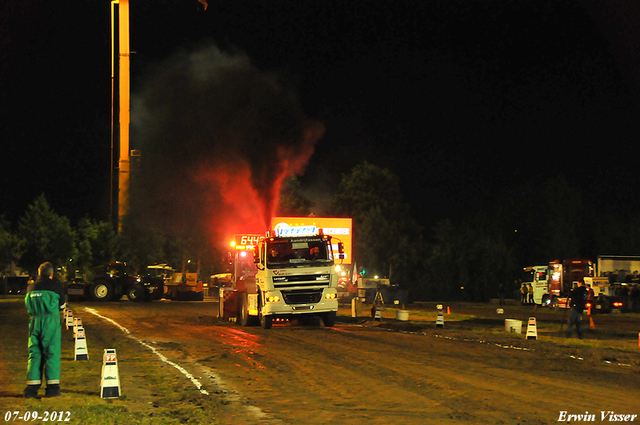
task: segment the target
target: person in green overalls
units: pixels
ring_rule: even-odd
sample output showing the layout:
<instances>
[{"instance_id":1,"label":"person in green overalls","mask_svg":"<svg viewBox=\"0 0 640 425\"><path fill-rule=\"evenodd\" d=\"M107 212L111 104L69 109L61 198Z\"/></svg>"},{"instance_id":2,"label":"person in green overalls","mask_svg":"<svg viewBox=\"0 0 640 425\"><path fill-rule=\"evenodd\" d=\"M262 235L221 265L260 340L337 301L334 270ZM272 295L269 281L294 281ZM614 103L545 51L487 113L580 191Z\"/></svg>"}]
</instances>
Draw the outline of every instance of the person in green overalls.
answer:
<instances>
[{"instance_id":1,"label":"person in green overalls","mask_svg":"<svg viewBox=\"0 0 640 425\"><path fill-rule=\"evenodd\" d=\"M59 312L65 308L66 304L65 295L62 285L57 281L53 280L54 268L50 262L45 262L38 268L38 279L28 286L25 304L30 317L29 330L29 350L27 380L27 387L24 391L25 398L36 398L43 379L43 369L47 380L45 397L56 397L61 395L60 390L61 347L61 325Z\"/></svg>"}]
</instances>

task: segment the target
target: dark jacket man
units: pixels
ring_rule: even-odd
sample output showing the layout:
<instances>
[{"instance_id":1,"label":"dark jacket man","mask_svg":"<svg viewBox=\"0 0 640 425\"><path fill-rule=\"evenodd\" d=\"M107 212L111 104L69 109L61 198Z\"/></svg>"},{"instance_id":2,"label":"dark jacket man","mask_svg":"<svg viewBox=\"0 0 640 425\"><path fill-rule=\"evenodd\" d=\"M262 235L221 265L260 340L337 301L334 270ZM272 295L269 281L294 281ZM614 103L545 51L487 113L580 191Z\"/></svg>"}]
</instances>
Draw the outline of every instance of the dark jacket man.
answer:
<instances>
[{"instance_id":1,"label":"dark jacket man","mask_svg":"<svg viewBox=\"0 0 640 425\"><path fill-rule=\"evenodd\" d=\"M567 334L567 338L571 337L573 333L573 325L575 325L577 334L580 339L583 339L583 333L581 323L582 314L585 308L585 304L588 297L588 293L585 287L582 279L576 283L576 285L572 290L570 294L570 305L568 329Z\"/></svg>"}]
</instances>

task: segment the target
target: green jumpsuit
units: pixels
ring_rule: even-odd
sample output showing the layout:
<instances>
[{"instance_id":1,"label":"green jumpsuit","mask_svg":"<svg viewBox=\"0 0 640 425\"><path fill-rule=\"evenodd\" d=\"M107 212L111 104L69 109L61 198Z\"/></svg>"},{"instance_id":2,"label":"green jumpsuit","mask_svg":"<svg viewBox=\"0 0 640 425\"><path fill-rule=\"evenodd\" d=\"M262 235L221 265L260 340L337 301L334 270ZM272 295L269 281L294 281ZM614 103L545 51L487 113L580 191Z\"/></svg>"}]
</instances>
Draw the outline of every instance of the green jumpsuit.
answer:
<instances>
[{"instance_id":1,"label":"green jumpsuit","mask_svg":"<svg viewBox=\"0 0 640 425\"><path fill-rule=\"evenodd\" d=\"M36 282L32 290L28 292L25 298L26 307L31 317L29 327L29 351L27 381L27 385L40 385L42 381L42 375L43 367L48 385L55 385L60 383L61 338L60 310L65 306L64 294L60 285L47 278L48 282Z\"/></svg>"}]
</instances>

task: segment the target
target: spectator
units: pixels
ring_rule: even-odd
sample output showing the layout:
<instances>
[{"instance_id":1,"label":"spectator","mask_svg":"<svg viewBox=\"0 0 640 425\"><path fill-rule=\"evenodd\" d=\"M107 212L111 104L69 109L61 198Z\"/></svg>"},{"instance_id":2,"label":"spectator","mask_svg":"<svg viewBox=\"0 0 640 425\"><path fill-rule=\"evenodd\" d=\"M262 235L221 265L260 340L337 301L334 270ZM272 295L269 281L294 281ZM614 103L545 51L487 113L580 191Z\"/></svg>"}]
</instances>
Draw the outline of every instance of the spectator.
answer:
<instances>
[{"instance_id":1,"label":"spectator","mask_svg":"<svg viewBox=\"0 0 640 425\"><path fill-rule=\"evenodd\" d=\"M583 332L581 322L582 315L585 308L585 304L588 294L582 279L576 282L576 287L573 288L570 294L570 304L568 328L566 338L572 338L574 324L575 325L577 334L579 339L583 339Z\"/></svg>"},{"instance_id":2,"label":"spectator","mask_svg":"<svg viewBox=\"0 0 640 425\"><path fill-rule=\"evenodd\" d=\"M65 308L65 295L61 284L53 279L54 269L52 263L46 262L41 264L38 271L39 275L37 280L27 288L27 294L25 298L25 305L30 316L29 331L29 350L27 380L27 387L24 391L25 398L36 398L42 382L43 372L47 380L45 397L56 397L61 395L60 390L61 347L61 328L59 312Z\"/></svg>"},{"instance_id":3,"label":"spectator","mask_svg":"<svg viewBox=\"0 0 640 425\"><path fill-rule=\"evenodd\" d=\"M524 283L523 283L520 289L521 297L521 304L524 305L527 303L528 293L527 285Z\"/></svg>"},{"instance_id":4,"label":"spectator","mask_svg":"<svg viewBox=\"0 0 640 425\"><path fill-rule=\"evenodd\" d=\"M505 298L505 289L502 283L500 283L498 289L499 305L506 305Z\"/></svg>"}]
</instances>

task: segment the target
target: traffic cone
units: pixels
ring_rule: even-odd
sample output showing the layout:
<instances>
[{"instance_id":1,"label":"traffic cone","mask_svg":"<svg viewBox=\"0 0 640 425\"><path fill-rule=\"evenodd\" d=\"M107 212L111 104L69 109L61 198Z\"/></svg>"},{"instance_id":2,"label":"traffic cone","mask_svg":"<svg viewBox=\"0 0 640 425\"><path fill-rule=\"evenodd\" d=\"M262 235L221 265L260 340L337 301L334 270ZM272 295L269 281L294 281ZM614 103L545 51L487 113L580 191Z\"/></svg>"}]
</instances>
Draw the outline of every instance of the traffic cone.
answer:
<instances>
[{"instance_id":1,"label":"traffic cone","mask_svg":"<svg viewBox=\"0 0 640 425\"><path fill-rule=\"evenodd\" d=\"M100 397L105 399L118 398L120 397L120 383L117 362L116 349L105 349L103 356L103 364L101 378L101 386Z\"/></svg>"},{"instance_id":2,"label":"traffic cone","mask_svg":"<svg viewBox=\"0 0 640 425\"><path fill-rule=\"evenodd\" d=\"M595 329L595 325L592 317L590 317L590 329Z\"/></svg>"},{"instance_id":3,"label":"traffic cone","mask_svg":"<svg viewBox=\"0 0 640 425\"><path fill-rule=\"evenodd\" d=\"M374 311L374 320L381 321L381 307L377 305L376 305L373 307Z\"/></svg>"},{"instance_id":4,"label":"traffic cone","mask_svg":"<svg viewBox=\"0 0 640 425\"><path fill-rule=\"evenodd\" d=\"M530 317L529 319L526 336L526 339L536 339L537 341L537 330L536 321L535 317Z\"/></svg>"},{"instance_id":5,"label":"traffic cone","mask_svg":"<svg viewBox=\"0 0 640 425\"><path fill-rule=\"evenodd\" d=\"M65 319L66 330L69 330L70 327L73 328L74 323L72 310L71 309L67 309L69 310L66 310Z\"/></svg>"},{"instance_id":6,"label":"traffic cone","mask_svg":"<svg viewBox=\"0 0 640 425\"><path fill-rule=\"evenodd\" d=\"M76 334L75 339L75 351L74 360L88 360L88 353L85 334L84 328L81 326L73 327Z\"/></svg>"},{"instance_id":7,"label":"traffic cone","mask_svg":"<svg viewBox=\"0 0 640 425\"><path fill-rule=\"evenodd\" d=\"M451 314L451 311L449 306L447 306L447 314Z\"/></svg>"},{"instance_id":8,"label":"traffic cone","mask_svg":"<svg viewBox=\"0 0 640 425\"><path fill-rule=\"evenodd\" d=\"M444 328L444 321L443 314L442 310L438 310L438 314L436 322L436 327Z\"/></svg>"}]
</instances>

